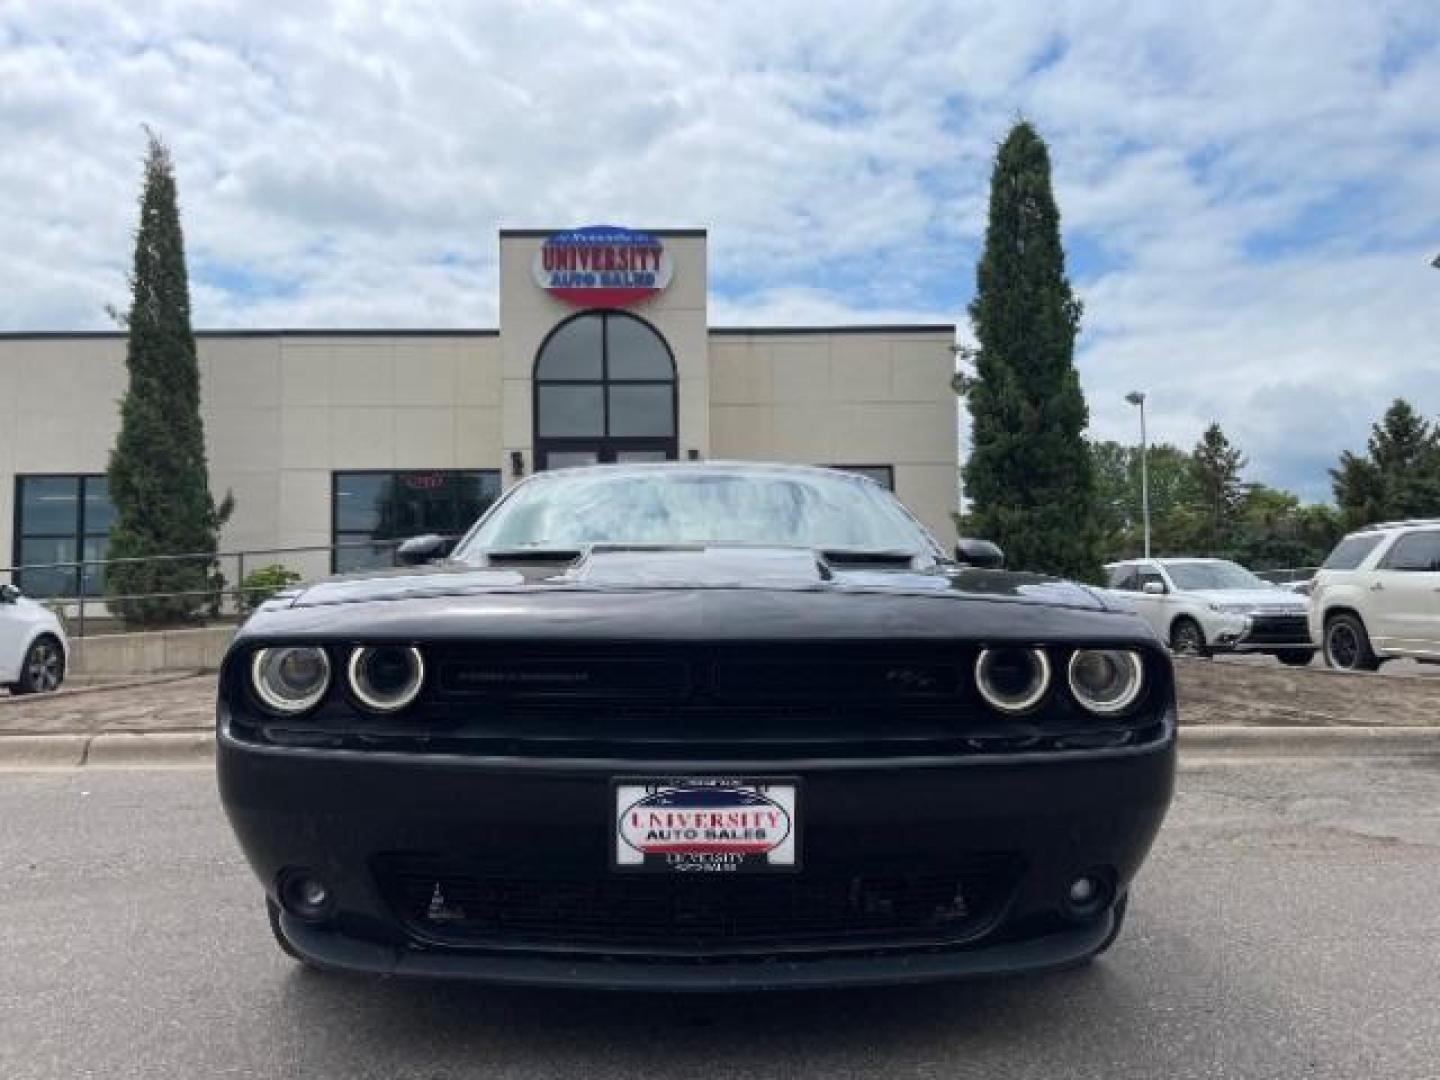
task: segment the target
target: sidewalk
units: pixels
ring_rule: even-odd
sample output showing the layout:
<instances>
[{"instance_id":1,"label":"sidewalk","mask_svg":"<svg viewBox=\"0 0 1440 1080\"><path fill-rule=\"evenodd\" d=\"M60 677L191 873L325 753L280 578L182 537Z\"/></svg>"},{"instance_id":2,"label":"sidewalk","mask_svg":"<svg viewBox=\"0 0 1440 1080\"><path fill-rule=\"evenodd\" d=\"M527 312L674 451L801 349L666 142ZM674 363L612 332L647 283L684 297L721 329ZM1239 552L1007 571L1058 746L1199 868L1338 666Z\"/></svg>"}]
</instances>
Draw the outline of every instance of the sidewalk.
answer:
<instances>
[{"instance_id":1,"label":"sidewalk","mask_svg":"<svg viewBox=\"0 0 1440 1080\"><path fill-rule=\"evenodd\" d=\"M0 738L15 735L99 734L165 731L213 731L215 708L215 674L181 674L150 677L118 685L77 687L48 695L14 697L0 690Z\"/></svg>"}]
</instances>

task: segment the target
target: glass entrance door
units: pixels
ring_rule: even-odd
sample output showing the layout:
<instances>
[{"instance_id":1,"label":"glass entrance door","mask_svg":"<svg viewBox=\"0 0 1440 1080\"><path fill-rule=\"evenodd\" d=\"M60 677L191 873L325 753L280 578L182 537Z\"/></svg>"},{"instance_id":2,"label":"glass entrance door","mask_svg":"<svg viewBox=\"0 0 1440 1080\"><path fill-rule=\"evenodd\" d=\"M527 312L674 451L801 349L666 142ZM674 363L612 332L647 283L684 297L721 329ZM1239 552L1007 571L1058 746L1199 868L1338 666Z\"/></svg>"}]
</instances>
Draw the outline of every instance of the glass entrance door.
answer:
<instances>
[{"instance_id":1,"label":"glass entrance door","mask_svg":"<svg viewBox=\"0 0 1440 1080\"><path fill-rule=\"evenodd\" d=\"M577 467L597 464L661 462L677 458L672 444L667 440L602 440L586 445L577 445L577 440L540 440L537 459L537 469L544 470Z\"/></svg>"},{"instance_id":2,"label":"glass entrance door","mask_svg":"<svg viewBox=\"0 0 1440 1080\"><path fill-rule=\"evenodd\" d=\"M676 378L674 360L664 339L645 321L624 311L584 311L555 327L537 353L534 377L535 467L542 470L598 464L673 460L678 457Z\"/></svg>"}]
</instances>

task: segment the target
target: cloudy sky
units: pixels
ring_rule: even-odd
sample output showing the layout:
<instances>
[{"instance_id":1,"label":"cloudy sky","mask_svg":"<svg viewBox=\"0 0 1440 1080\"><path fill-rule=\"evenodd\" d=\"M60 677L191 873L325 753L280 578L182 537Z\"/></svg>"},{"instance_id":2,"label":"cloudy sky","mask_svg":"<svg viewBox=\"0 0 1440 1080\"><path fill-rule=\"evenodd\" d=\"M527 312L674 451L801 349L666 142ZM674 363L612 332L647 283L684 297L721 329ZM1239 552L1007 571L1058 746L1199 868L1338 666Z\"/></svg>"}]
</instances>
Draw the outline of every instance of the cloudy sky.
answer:
<instances>
[{"instance_id":1,"label":"cloudy sky","mask_svg":"<svg viewBox=\"0 0 1440 1080\"><path fill-rule=\"evenodd\" d=\"M1031 118L1050 141L1073 280L1087 307L1078 360L1098 436L1133 439L1136 421L1123 392L1148 389L1154 436L1187 444L1216 419L1251 456L1251 477L1328 498L1325 469L1398 394L1440 414L1440 190L1440 11L1433 2L982 3L588 2L83 3L70 0L0 1L0 330L107 328L106 303L122 306L145 122L169 140L177 160L198 327L434 327L495 325L497 227L611 223L710 228L712 325L918 320L966 323L993 148L1017 115Z\"/></svg>"}]
</instances>

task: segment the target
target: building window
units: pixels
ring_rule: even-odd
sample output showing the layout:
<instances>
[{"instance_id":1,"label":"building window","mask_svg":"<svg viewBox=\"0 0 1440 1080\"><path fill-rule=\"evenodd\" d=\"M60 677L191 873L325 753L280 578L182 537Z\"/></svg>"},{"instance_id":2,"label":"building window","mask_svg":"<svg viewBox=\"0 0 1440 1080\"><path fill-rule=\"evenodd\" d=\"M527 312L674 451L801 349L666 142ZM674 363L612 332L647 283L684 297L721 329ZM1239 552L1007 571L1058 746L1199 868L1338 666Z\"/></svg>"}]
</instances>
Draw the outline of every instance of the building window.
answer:
<instances>
[{"instance_id":1,"label":"building window","mask_svg":"<svg viewBox=\"0 0 1440 1080\"><path fill-rule=\"evenodd\" d=\"M607 462L660 461L677 458L676 381L674 360L664 339L642 319L624 312L598 311L576 315L556 327L540 347L534 371L536 467L541 470Z\"/></svg>"},{"instance_id":2,"label":"building window","mask_svg":"<svg viewBox=\"0 0 1440 1080\"><path fill-rule=\"evenodd\" d=\"M394 566L394 541L421 534L457 535L467 530L500 494L501 482L499 470L448 470L366 471L334 472L332 499L333 516L332 537L336 547L331 560L335 572Z\"/></svg>"},{"instance_id":3,"label":"building window","mask_svg":"<svg viewBox=\"0 0 1440 1080\"><path fill-rule=\"evenodd\" d=\"M70 475L24 475L16 477L14 549L16 565L47 567L19 571L15 582L28 595L39 598L95 596L103 594L103 566L67 567L52 564L105 559L113 511L109 498L107 477L102 474L74 474Z\"/></svg>"},{"instance_id":4,"label":"building window","mask_svg":"<svg viewBox=\"0 0 1440 1080\"><path fill-rule=\"evenodd\" d=\"M894 480L893 467L889 465L831 465L830 468L867 477L879 484L887 490L894 492Z\"/></svg>"}]
</instances>

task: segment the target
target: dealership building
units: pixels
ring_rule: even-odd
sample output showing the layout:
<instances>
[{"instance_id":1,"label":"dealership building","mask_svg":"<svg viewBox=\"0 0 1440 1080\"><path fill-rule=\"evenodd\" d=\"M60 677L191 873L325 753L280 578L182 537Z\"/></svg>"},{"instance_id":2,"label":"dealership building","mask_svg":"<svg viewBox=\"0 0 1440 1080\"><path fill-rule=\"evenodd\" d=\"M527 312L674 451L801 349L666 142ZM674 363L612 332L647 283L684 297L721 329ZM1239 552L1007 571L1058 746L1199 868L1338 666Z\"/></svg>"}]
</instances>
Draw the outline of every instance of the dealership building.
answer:
<instances>
[{"instance_id":1,"label":"dealership building","mask_svg":"<svg viewBox=\"0 0 1440 1080\"><path fill-rule=\"evenodd\" d=\"M597 228L503 231L499 234L499 327L467 330L230 330L197 332L211 490L237 501L220 543L224 551L315 548L312 552L257 557L250 565L283 561L308 577L391 560L388 539L427 531L454 532L466 526L506 487L534 471L593 463L723 459L820 464L861 471L895 490L945 545L953 541L958 481L957 401L951 389L953 325L716 328L708 323L706 231ZM124 335L117 332L0 333L0 567L103 558L111 514L104 475L126 384ZM22 587L36 596L98 591L99 573L33 570L20 575Z\"/></svg>"}]
</instances>

